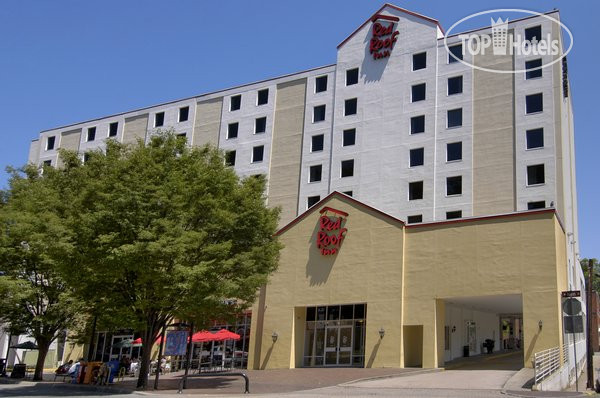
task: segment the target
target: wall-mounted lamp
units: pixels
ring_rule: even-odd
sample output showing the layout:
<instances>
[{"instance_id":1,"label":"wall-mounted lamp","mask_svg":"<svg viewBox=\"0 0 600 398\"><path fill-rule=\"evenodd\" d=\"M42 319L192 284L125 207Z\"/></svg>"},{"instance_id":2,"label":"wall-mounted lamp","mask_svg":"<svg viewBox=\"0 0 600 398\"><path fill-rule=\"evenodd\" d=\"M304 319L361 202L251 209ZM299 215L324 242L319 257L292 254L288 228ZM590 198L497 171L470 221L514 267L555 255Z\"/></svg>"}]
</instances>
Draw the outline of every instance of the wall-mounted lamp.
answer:
<instances>
[{"instance_id":1,"label":"wall-mounted lamp","mask_svg":"<svg viewBox=\"0 0 600 398\"><path fill-rule=\"evenodd\" d=\"M385 334L385 331L383 327L382 327L379 329L379 333L380 339L384 339L383 338Z\"/></svg>"},{"instance_id":2,"label":"wall-mounted lamp","mask_svg":"<svg viewBox=\"0 0 600 398\"><path fill-rule=\"evenodd\" d=\"M277 341L278 337L278 333L275 331L273 331L272 335L271 335L273 343L275 343Z\"/></svg>"},{"instance_id":3,"label":"wall-mounted lamp","mask_svg":"<svg viewBox=\"0 0 600 398\"><path fill-rule=\"evenodd\" d=\"M456 326L453 326L451 330L453 334L456 330Z\"/></svg>"},{"instance_id":4,"label":"wall-mounted lamp","mask_svg":"<svg viewBox=\"0 0 600 398\"><path fill-rule=\"evenodd\" d=\"M543 326L543 321L541 320L539 320L538 325L539 329L541 330Z\"/></svg>"}]
</instances>

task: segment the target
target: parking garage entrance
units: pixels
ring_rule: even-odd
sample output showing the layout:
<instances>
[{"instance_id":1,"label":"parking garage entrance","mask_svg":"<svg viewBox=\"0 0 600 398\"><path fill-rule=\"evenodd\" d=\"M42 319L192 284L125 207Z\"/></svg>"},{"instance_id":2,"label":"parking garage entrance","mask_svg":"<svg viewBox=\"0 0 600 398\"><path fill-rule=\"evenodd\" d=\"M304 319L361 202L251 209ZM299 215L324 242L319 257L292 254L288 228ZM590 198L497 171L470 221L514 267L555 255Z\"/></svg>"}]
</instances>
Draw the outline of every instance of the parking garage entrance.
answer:
<instances>
[{"instance_id":1,"label":"parking garage entrance","mask_svg":"<svg viewBox=\"0 0 600 398\"><path fill-rule=\"evenodd\" d=\"M515 352L522 350L523 334L522 297L519 293L510 295L502 295L467 297L455 297L445 299L444 348L444 361L447 363L454 360L481 355L494 355ZM521 364L523 357L521 353Z\"/></svg>"}]
</instances>

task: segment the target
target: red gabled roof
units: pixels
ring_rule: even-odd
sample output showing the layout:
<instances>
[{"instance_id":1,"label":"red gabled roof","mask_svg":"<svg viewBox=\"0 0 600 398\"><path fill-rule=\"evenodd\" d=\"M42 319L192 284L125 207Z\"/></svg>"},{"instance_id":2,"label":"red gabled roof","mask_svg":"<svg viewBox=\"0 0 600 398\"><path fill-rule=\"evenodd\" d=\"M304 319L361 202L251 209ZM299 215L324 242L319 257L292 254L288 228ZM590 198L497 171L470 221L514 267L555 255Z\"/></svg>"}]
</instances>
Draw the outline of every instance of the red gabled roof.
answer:
<instances>
[{"instance_id":1,"label":"red gabled roof","mask_svg":"<svg viewBox=\"0 0 600 398\"><path fill-rule=\"evenodd\" d=\"M403 12L407 14L421 18L425 20L436 24L440 29L444 33L445 33L444 29L440 24L438 20L410 11L388 3L386 3L378 10L368 19L362 24L351 34L343 41L337 46L338 49L342 46L349 40L368 23L377 19L383 17L387 19L387 16L382 16L378 14L382 11L387 7Z\"/></svg>"},{"instance_id":2,"label":"red gabled roof","mask_svg":"<svg viewBox=\"0 0 600 398\"><path fill-rule=\"evenodd\" d=\"M403 221L384 212L337 191L334 191L314 205L309 209L303 213L277 231L274 235L278 236L283 233L315 211L324 203L334 197L337 197L347 201L351 202L371 211L373 211L400 224L405 225L404 221ZM319 212L323 213L326 210L341 212L338 210L336 210L329 207L325 207ZM342 212L348 216L347 213Z\"/></svg>"}]
</instances>

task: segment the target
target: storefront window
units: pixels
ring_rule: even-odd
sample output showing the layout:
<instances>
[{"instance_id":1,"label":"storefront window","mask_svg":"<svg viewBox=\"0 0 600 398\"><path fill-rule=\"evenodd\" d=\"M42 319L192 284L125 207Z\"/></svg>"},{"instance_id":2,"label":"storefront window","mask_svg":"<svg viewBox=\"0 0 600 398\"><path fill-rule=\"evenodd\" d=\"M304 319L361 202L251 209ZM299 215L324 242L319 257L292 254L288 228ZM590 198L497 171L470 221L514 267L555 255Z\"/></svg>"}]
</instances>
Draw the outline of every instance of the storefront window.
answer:
<instances>
[{"instance_id":1,"label":"storefront window","mask_svg":"<svg viewBox=\"0 0 600 398\"><path fill-rule=\"evenodd\" d=\"M306 307L306 325L304 347L304 356L303 365L308 367L319 366L355 366L360 367L364 366L365 312L365 304L349 304L324 307Z\"/></svg>"}]
</instances>

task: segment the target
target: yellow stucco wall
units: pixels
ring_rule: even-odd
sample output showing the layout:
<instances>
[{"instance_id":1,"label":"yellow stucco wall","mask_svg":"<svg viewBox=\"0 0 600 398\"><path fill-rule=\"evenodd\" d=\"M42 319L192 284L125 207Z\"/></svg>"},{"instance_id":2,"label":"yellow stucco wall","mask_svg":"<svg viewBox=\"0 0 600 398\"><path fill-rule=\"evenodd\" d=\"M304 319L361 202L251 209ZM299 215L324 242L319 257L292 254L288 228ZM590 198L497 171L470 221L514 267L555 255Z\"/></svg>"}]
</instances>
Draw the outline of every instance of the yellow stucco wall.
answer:
<instances>
[{"instance_id":1,"label":"yellow stucco wall","mask_svg":"<svg viewBox=\"0 0 600 398\"><path fill-rule=\"evenodd\" d=\"M278 270L273 274L266 289L266 293L262 339L258 337L262 350L251 350L249 361L256 368L284 368L301 366L303 354L304 336L304 312L296 308L317 305L367 303L367 319L365 361L367 367L399 367L401 358L401 295L402 251L403 240L401 224L374 212L362 209L355 203L334 198L326 205L350 213L345 225L348 231L339 253L334 256L322 256L314 242L318 229L319 211L314 211L280 237L284 245ZM251 346L256 348L255 319L253 315ZM385 327L385 338L380 340L378 329ZM271 336L274 330L279 336L277 342L273 344ZM260 314L258 302L253 309L253 314Z\"/></svg>"},{"instance_id":2,"label":"yellow stucco wall","mask_svg":"<svg viewBox=\"0 0 600 398\"><path fill-rule=\"evenodd\" d=\"M565 235L554 213L549 211L405 227L399 222L341 195L335 194L279 235L284 247L278 269L273 275L253 309L249 365L256 369L302 367L306 306L367 303L365 367L397 367L421 365L427 368L444 366L444 340L445 300L458 297L501 295L522 295L524 366L530 366L533 353L560 345L562 341L560 290L566 290ZM320 209L327 206L349 213L345 226L348 230L340 252L334 256L322 256L315 244ZM421 359L413 348L422 345ZM378 331L385 328L385 338L380 339ZM274 344L270 335L278 333L278 339ZM404 362L404 346L409 351ZM540 319L544 328L537 327Z\"/></svg>"},{"instance_id":3,"label":"yellow stucco wall","mask_svg":"<svg viewBox=\"0 0 600 398\"><path fill-rule=\"evenodd\" d=\"M533 353L549 348L558 346L561 342L562 328L560 320L560 292L564 285L558 271L567 268L556 255L563 245L556 245L565 237L552 212L468 221L446 224L406 228L405 270L404 324L424 325L423 367L435 367L443 364L443 319L439 305L436 312L436 302L444 298L516 294L522 294L523 312L524 365L530 367ZM538 321L543 320L543 330L539 330Z\"/></svg>"}]
</instances>

